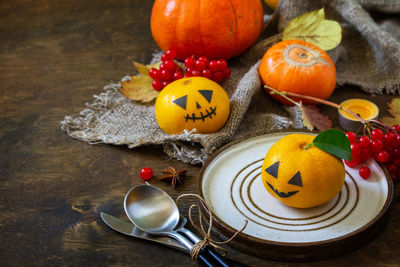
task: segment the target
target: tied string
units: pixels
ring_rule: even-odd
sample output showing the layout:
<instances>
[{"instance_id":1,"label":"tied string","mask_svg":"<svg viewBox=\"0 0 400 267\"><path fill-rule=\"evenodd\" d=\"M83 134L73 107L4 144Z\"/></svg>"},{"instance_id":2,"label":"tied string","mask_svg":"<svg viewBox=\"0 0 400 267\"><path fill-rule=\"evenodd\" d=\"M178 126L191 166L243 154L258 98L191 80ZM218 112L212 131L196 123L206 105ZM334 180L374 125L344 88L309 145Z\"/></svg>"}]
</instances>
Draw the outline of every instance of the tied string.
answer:
<instances>
[{"instance_id":1,"label":"tied string","mask_svg":"<svg viewBox=\"0 0 400 267\"><path fill-rule=\"evenodd\" d=\"M182 194L177 198L176 203L178 204L179 200L184 197L190 197L190 196L198 198L207 210L209 215L209 226L206 232L203 226L203 222L201 213L199 210L199 226L195 223L192 217L192 209L200 207L196 204L192 204L189 209L188 216L189 216L189 220L193 227L203 236L203 240L201 240L194 245L191 250L190 253L191 258L196 261L201 250L204 246L209 245L218 250L222 251L223 255L226 255L226 249L218 245L226 244L230 242L240 233L247 227L248 221L246 220L244 225L241 230L239 230L231 237L225 241L216 241L212 239L211 234L213 217L210 209L204 199L200 195L196 194Z\"/></svg>"}]
</instances>

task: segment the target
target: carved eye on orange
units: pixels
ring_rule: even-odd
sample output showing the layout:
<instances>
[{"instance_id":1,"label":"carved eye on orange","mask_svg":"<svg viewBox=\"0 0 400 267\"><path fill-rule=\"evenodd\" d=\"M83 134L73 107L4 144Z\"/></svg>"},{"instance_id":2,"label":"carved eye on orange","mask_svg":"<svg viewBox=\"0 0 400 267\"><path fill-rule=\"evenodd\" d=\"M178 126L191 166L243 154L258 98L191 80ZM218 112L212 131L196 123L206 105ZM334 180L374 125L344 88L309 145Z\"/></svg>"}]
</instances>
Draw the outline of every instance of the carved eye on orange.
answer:
<instances>
[{"instance_id":1,"label":"carved eye on orange","mask_svg":"<svg viewBox=\"0 0 400 267\"><path fill-rule=\"evenodd\" d=\"M299 170L289 181L288 183L294 185L301 187L303 186L300 172Z\"/></svg>"},{"instance_id":2,"label":"carved eye on orange","mask_svg":"<svg viewBox=\"0 0 400 267\"><path fill-rule=\"evenodd\" d=\"M199 90L198 92L209 102L207 103L211 103L212 96L213 92L212 90Z\"/></svg>"},{"instance_id":3,"label":"carved eye on orange","mask_svg":"<svg viewBox=\"0 0 400 267\"><path fill-rule=\"evenodd\" d=\"M264 170L273 177L275 178L279 178L278 177L279 161L275 163L266 169Z\"/></svg>"},{"instance_id":4,"label":"carved eye on orange","mask_svg":"<svg viewBox=\"0 0 400 267\"><path fill-rule=\"evenodd\" d=\"M173 101L173 103L177 105L185 110L186 110L187 100L187 95L184 96L179 98Z\"/></svg>"},{"instance_id":5,"label":"carved eye on orange","mask_svg":"<svg viewBox=\"0 0 400 267\"><path fill-rule=\"evenodd\" d=\"M264 170L273 177L275 178L279 178L278 177L279 161ZM288 184L290 184L302 187L303 186L300 172L299 170L288 182Z\"/></svg>"}]
</instances>

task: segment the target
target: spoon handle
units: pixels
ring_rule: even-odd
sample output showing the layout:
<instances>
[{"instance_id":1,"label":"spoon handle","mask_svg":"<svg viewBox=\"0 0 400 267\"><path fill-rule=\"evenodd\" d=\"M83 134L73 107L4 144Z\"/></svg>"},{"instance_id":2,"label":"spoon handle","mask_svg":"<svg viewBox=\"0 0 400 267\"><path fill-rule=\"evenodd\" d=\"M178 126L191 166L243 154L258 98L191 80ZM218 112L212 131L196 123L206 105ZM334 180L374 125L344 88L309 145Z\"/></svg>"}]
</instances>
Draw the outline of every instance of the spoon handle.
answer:
<instances>
[{"instance_id":1,"label":"spoon handle","mask_svg":"<svg viewBox=\"0 0 400 267\"><path fill-rule=\"evenodd\" d=\"M202 255L201 252L198 256L198 260L200 264L201 263L203 266L210 267L215 267L217 266L210 261L209 260L205 255Z\"/></svg>"},{"instance_id":2,"label":"spoon handle","mask_svg":"<svg viewBox=\"0 0 400 267\"><path fill-rule=\"evenodd\" d=\"M212 259L216 261L219 265L217 266L228 267L249 267L248 265L238 262L228 258L222 256L217 253L212 249L214 248L208 247L207 246L203 248L204 252L207 256L207 257Z\"/></svg>"},{"instance_id":3,"label":"spoon handle","mask_svg":"<svg viewBox=\"0 0 400 267\"><path fill-rule=\"evenodd\" d=\"M177 240L179 242L184 246L185 246L189 253L193 246L192 244L188 239L178 232L172 231L174 232L168 232L168 235L173 238ZM216 265L208 259L205 254L203 250L202 250L199 255L198 257L198 261L203 265L207 267L215 267L218 265Z\"/></svg>"}]
</instances>

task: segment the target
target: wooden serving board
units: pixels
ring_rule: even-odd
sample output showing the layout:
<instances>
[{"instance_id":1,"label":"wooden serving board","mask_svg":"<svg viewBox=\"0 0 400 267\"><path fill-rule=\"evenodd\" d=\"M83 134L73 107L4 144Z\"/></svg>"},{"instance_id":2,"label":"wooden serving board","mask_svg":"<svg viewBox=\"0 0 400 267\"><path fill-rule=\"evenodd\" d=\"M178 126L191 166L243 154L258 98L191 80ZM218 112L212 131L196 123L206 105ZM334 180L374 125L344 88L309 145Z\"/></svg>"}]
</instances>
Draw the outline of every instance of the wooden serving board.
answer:
<instances>
[{"instance_id":1,"label":"wooden serving board","mask_svg":"<svg viewBox=\"0 0 400 267\"><path fill-rule=\"evenodd\" d=\"M358 174L358 168L346 168L345 184L339 194L329 202L321 206L308 209L300 209L288 207L270 195L264 187L261 178L261 167L265 156L268 150L273 144L284 136L291 133L287 132L261 136L233 143L217 151L202 168L198 182L198 192L204 198L211 209L214 217L213 225L218 235L229 237L242 228L247 219L248 225L244 231L237 236L231 245L255 256L284 260L301 260L318 259L338 255L356 248L368 241L379 229L392 200L393 192L393 185L389 175L375 161L371 160L366 163L371 169L371 175L368 180L363 180ZM203 205L202 213L208 216L208 212Z\"/></svg>"}]
</instances>

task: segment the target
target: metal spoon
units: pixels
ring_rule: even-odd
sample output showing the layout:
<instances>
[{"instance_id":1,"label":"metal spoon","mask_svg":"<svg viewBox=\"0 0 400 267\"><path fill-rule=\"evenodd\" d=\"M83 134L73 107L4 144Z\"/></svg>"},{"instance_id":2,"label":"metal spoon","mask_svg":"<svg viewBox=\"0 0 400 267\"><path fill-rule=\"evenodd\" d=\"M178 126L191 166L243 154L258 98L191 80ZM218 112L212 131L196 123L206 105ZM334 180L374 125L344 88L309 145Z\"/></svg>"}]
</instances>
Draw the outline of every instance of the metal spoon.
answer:
<instances>
[{"instance_id":1,"label":"metal spoon","mask_svg":"<svg viewBox=\"0 0 400 267\"><path fill-rule=\"evenodd\" d=\"M177 240L190 251L193 247L192 243L178 232L178 230L184 233L196 243L199 239L192 233L183 227L176 228L178 225L180 217L179 210L170 196L162 190L150 185L139 185L131 188L126 195L124 201L124 208L127 215L132 222L141 230L150 234L168 236ZM198 259L207 266L217 266L210 261L206 255L213 258L218 266L230 266L219 255L211 251L205 247L200 253Z\"/></svg>"}]
</instances>

